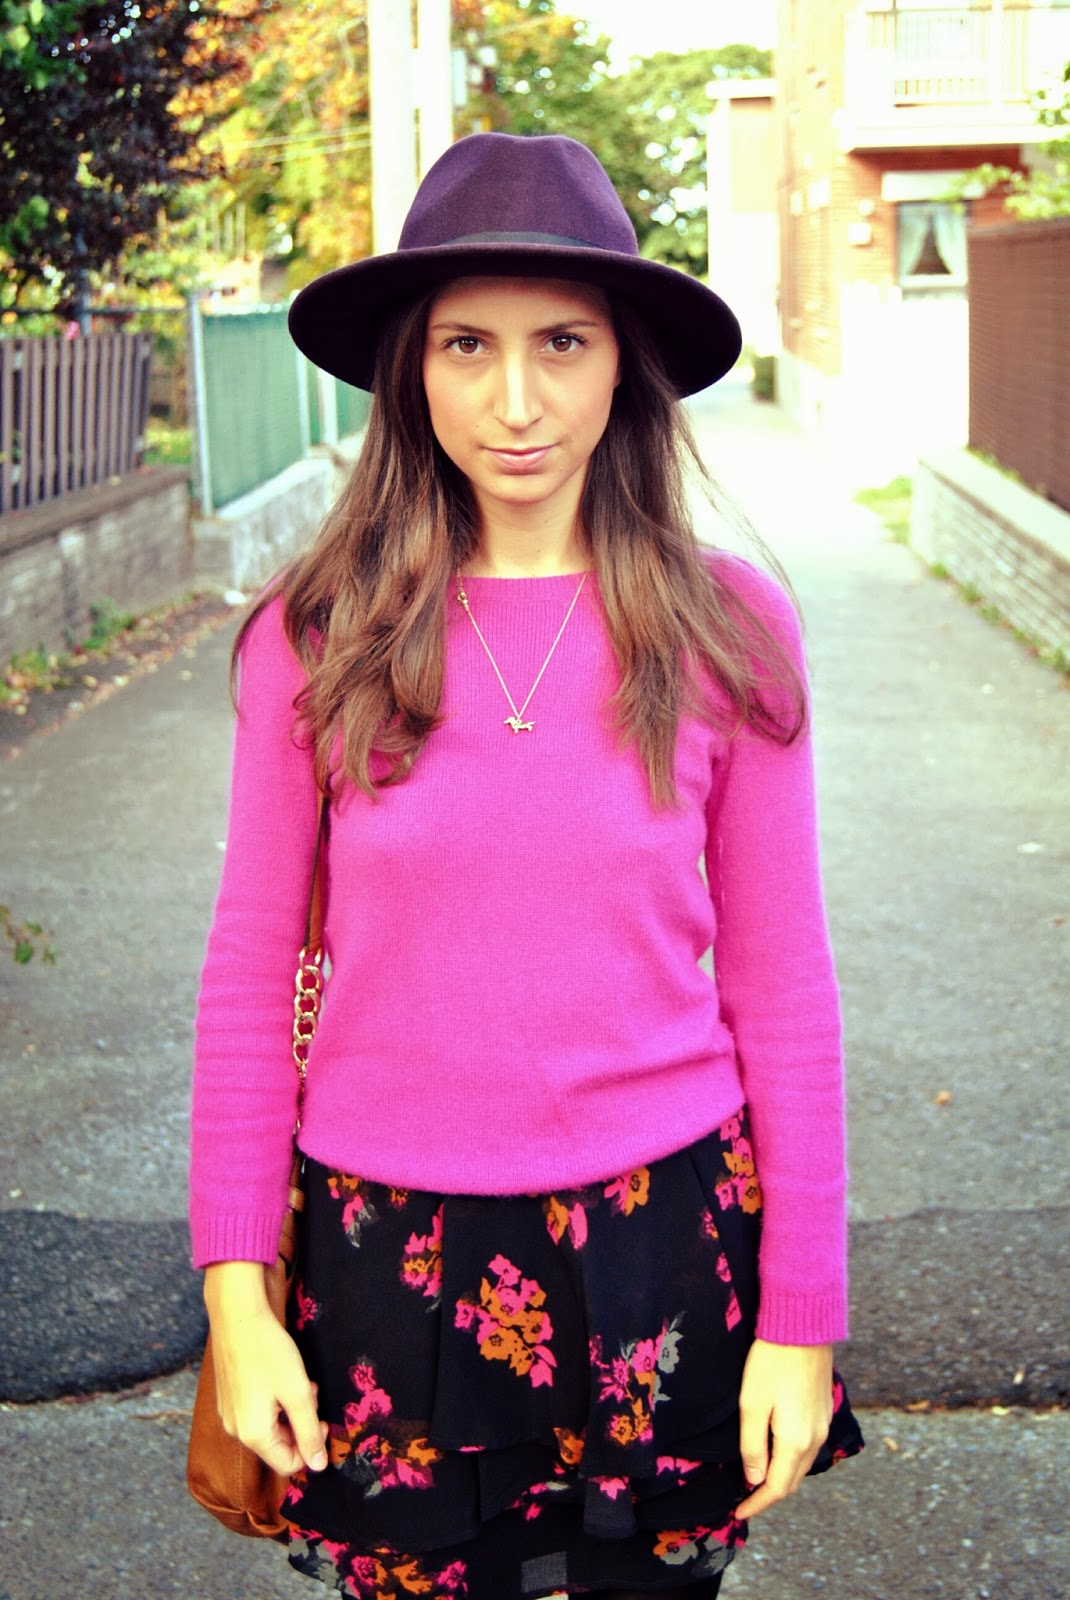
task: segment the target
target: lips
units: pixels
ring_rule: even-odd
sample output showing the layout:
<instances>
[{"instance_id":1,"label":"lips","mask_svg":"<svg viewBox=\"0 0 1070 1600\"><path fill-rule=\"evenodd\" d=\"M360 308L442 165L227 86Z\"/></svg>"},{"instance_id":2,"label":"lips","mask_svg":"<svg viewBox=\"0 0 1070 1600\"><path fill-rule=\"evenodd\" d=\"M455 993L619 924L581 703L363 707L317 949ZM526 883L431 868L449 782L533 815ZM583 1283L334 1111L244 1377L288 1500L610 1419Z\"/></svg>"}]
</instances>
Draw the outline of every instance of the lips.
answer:
<instances>
[{"instance_id":1,"label":"lips","mask_svg":"<svg viewBox=\"0 0 1070 1600\"><path fill-rule=\"evenodd\" d=\"M541 447L534 447L521 450L488 448L487 453L505 470L513 472L535 471L545 460L553 446L548 445Z\"/></svg>"}]
</instances>

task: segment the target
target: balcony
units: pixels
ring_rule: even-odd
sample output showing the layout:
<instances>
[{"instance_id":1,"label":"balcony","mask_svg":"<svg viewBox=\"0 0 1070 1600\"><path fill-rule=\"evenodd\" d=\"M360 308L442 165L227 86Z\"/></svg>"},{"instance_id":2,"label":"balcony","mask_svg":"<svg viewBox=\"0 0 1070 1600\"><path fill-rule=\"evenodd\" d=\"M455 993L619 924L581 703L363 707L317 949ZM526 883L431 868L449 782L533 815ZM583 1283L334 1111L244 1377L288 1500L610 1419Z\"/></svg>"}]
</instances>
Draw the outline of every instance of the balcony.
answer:
<instances>
[{"instance_id":1,"label":"balcony","mask_svg":"<svg viewBox=\"0 0 1070 1600\"><path fill-rule=\"evenodd\" d=\"M1070 55L1070 8L1019 0L1006 0L929 9L912 5L893 10L893 0L868 0L848 16L845 46L845 105L839 116L840 144L844 151L1041 143L1052 135L1038 125L1029 97L1059 74Z\"/></svg>"}]
</instances>

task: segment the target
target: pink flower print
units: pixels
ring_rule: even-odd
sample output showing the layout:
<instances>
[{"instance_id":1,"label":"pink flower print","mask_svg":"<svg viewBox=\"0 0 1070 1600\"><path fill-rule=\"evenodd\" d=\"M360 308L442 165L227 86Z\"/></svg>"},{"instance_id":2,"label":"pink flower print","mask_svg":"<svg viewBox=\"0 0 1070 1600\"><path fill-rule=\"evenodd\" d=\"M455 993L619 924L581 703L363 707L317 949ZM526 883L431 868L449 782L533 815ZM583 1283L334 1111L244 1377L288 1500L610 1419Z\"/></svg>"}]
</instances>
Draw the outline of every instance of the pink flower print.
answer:
<instances>
[{"instance_id":1,"label":"pink flower print","mask_svg":"<svg viewBox=\"0 0 1070 1600\"><path fill-rule=\"evenodd\" d=\"M644 1166L622 1175L604 1187L604 1196L612 1201L614 1210L628 1217L635 1208L646 1204L648 1199L650 1175L648 1167Z\"/></svg>"},{"instance_id":2,"label":"pink flower print","mask_svg":"<svg viewBox=\"0 0 1070 1600\"><path fill-rule=\"evenodd\" d=\"M654 1371L657 1366L660 1347L660 1340L648 1339L637 1342L630 1362L633 1371L637 1373L649 1373Z\"/></svg>"},{"instance_id":3,"label":"pink flower print","mask_svg":"<svg viewBox=\"0 0 1070 1600\"><path fill-rule=\"evenodd\" d=\"M731 1282L731 1275L726 1255L722 1251L718 1257L715 1269L722 1281L727 1284Z\"/></svg>"},{"instance_id":4,"label":"pink flower print","mask_svg":"<svg viewBox=\"0 0 1070 1600\"><path fill-rule=\"evenodd\" d=\"M359 1402L349 1402L345 1408L344 1415L345 1427L352 1433L362 1432L371 1417L388 1417L392 1411L392 1402L388 1394L377 1385L374 1368L371 1363L361 1362L351 1367L349 1375L354 1387L362 1397Z\"/></svg>"},{"instance_id":5,"label":"pink flower print","mask_svg":"<svg viewBox=\"0 0 1070 1600\"><path fill-rule=\"evenodd\" d=\"M295 1301L297 1309L296 1326L298 1331L302 1330L308 1325L315 1321L320 1313L320 1308L313 1298L305 1293L303 1284L299 1282L295 1287Z\"/></svg>"},{"instance_id":6,"label":"pink flower print","mask_svg":"<svg viewBox=\"0 0 1070 1600\"><path fill-rule=\"evenodd\" d=\"M437 1305L441 1297L443 1208L440 1204L435 1213L430 1234L425 1236L411 1235L405 1247L400 1272L402 1282L409 1288L423 1291L424 1296Z\"/></svg>"},{"instance_id":7,"label":"pink flower print","mask_svg":"<svg viewBox=\"0 0 1070 1600\"><path fill-rule=\"evenodd\" d=\"M603 1397L610 1393L619 1398L624 1398L630 1384L632 1372L630 1363L624 1355L613 1359L610 1369L612 1376L612 1389L607 1388L603 1392Z\"/></svg>"},{"instance_id":8,"label":"pink flower print","mask_svg":"<svg viewBox=\"0 0 1070 1600\"><path fill-rule=\"evenodd\" d=\"M702 1465L701 1461L684 1458L676 1458L666 1455L656 1457L656 1470L657 1474L670 1473L680 1478L684 1477L695 1471Z\"/></svg>"},{"instance_id":9,"label":"pink flower print","mask_svg":"<svg viewBox=\"0 0 1070 1600\"><path fill-rule=\"evenodd\" d=\"M489 1262L488 1270L496 1274L499 1280L499 1289L517 1284L520 1280L520 1270L504 1256L499 1254Z\"/></svg>"},{"instance_id":10,"label":"pink flower print","mask_svg":"<svg viewBox=\"0 0 1070 1600\"><path fill-rule=\"evenodd\" d=\"M454 1561L440 1571L438 1581L440 1587L450 1591L454 1591L465 1586L466 1563L460 1561Z\"/></svg>"},{"instance_id":11,"label":"pink flower print","mask_svg":"<svg viewBox=\"0 0 1070 1600\"><path fill-rule=\"evenodd\" d=\"M343 1199L342 1225L348 1239L354 1247L359 1248L363 1231L377 1220L377 1214L367 1197L365 1184L359 1177L341 1172L331 1172L328 1176L328 1187L333 1199Z\"/></svg>"},{"instance_id":12,"label":"pink flower print","mask_svg":"<svg viewBox=\"0 0 1070 1600\"><path fill-rule=\"evenodd\" d=\"M558 1244L566 1232L574 1249L580 1250L586 1242L588 1235L588 1227L585 1207L578 1202L569 1209L554 1195L547 1195L544 1200L543 1205L548 1231L554 1243Z\"/></svg>"},{"instance_id":13,"label":"pink flower print","mask_svg":"<svg viewBox=\"0 0 1070 1600\"><path fill-rule=\"evenodd\" d=\"M718 1129L718 1136L722 1141L733 1143L740 1137L742 1130L742 1119L741 1114L737 1112L725 1120Z\"/></svg>"},{"instance_id":14,"label":"pink flower print","mask_svg":"<svg viewBox=\"0 0 1070 1600\"><path fill-rule=\"evenodd\" d=\"M593 1481L600 1492L608 1498L615 1501L622 1493L630 1491L629 1481L623 1477L607 1477L595 1477Z\"/></svg>"},{"instance_id":15,"label":"pink flower print","mask_svg":"<svg viewBox=\"0 0 1070 1600\"><path fill-rule=\"evenodd\" d=\"M725 1318L726 1330L731 1331L741 1322L741 1311L734 1288L730 1290L729 1300L725 1310Z\"/></svg>"},{"instance_id":16,"label":"pink flower print","mask_svg":"<svg viewBox=\"0 0 1070 1600\"><path fill-rule=\"evenodd\" d=\"M552 1385L556 1361L548 1345L553 1333L550 1317L542 1308L547 1296L536 1281L523 1278L518 1267L499 1254L487 1265L498 1281L493 1284L486 1277L481 1280L479 1306L465 1300L456 1302L456 1326L471 1330L474 1322L480 1353L485 1359L506 1361L514 1372L529 1379L533 1387Z\"/></svg>"},{"instance_id":17,"label":"pink flower print","mask_svg":"<svg viewBox=\"0 0 1070 1600\"><path fill-rule=\"evenodd\" d=\"M359 1249L362 1234L367 1227L378 1219L375 1209L358 1193L350 1199L343 1209L342 1220L344 1231L351 1244Z\"/></svg>"}]
</instances>

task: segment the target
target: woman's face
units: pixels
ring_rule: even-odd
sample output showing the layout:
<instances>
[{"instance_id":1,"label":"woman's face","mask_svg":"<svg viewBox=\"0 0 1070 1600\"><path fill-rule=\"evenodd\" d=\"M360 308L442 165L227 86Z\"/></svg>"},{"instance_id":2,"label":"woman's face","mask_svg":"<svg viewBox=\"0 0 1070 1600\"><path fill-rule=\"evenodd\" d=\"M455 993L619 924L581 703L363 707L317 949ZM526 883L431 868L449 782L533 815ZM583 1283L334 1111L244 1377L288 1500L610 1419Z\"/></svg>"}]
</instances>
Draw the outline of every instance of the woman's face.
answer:
<instances>
[{"instance_id":1,"label":"woman's face","mask_svg":"<svg viewBox=\"0 0 1070 1600\"><path fill-rule=\"evenodd\" d=\"M619 372L619 352L606 297L599 289L562 280L466 278L447 285L431 304L423 362L423 379L434 433L442 449L470 482L483 518L524 508L549 516L575 517L591 456L606 427Z\"/></svg>"}]
</instances>

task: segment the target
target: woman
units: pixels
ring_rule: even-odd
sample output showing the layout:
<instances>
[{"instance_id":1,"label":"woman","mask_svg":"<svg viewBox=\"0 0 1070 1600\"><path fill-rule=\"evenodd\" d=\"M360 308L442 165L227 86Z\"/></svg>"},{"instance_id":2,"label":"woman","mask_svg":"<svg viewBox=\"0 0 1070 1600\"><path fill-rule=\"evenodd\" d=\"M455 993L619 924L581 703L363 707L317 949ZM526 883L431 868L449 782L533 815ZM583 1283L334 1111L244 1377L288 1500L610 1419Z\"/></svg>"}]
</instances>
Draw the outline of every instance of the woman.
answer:
<instances>
[{"instance_id":1,"label":"woman","mask_svg":"<svg viewBox=\"0 0 1070 1600\"><path fill-rule=\"evenodd\" d=\"M784 593L748 563L698 547L689 525L681 471L691 441L676 399L721 377L740 349L736 319L704 285L639 257L629 220L592 153L569 139L488 134L453 145L420 186L397 252L328 274L297 296L290 329L311 360L376 395L361 461L315 547L268 590L238 637L239 711L228 849L199 1003L192 1197L194 1247L206 1284L224 1423L292 1481L285 1503L294 1566L354 1596L409 1594L511 1600L557 1593L714 1595L748 1519L862 1442L831 1365L831 1342L845 1333L842 1091L837 1003L819 886L799 628ZM328 948L331 970L311 1058L299 1142L307 1160L302 1274L289 1333L266 1310L261 1264L273 1259L285 1197L296 1091L288 1050L294 953L301 941L322 791L330 793ZM697 963L714 944L716 983Z\"/></svg>"}]
</instances>

